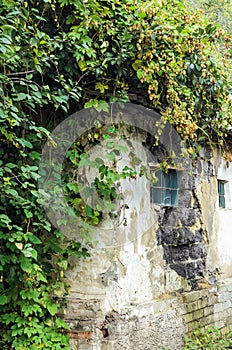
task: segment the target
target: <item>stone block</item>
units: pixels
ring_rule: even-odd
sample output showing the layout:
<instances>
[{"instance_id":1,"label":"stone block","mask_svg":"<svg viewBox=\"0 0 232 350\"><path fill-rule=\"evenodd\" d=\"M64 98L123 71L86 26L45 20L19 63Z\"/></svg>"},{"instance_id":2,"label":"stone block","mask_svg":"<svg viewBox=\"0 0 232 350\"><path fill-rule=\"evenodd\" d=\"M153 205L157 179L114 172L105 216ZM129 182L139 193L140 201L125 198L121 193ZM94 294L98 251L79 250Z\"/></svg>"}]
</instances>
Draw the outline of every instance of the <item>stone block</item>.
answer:
<instances>
[{"instance_id":1,"label":"stone block","mask_svg":"<svg viewBox=\"0 0 232 350\"><path fill-rule=\"evenodd\" d=\"M177 247L165 247L164 252L164 254L166 261L175 262L185 261L188 260L189 256L189 247L183 246L179 246Z\"/></svg>"},{"instance_id":2,"label":"stone block","mask_svg":"<svg viewBox=\"0 0 232 350\"><path fill-rule=\"evenodd\" d=\"M222 328L226 326L226 324L224 320L219 320L221 321L216 321L215 323L215 327L220 328Z\"/></svg>"},{"instance_id":3,"label":"stone block","mask_svg":"<svg viewBox=\"0 0 232 350\"><path fill-rule=\"evenodd\" d=\"M212 314L207 315L209 316L203 316L205 317L201 318L200 322L202 326L204 326L213 325L215 320L214 319L214 315Z\"/></svg>"},{"instance_id":4,"label":"stone block","mask_svg":"<svg viewBox=\"0 0 232 350\"><path fill-rule=\"evenodd\" d=\"M194 260L199 259L201 259L205 257L206 253L205 246L202 244L195 244L191 246L189 250L189 254L190 258Z\"/></svg>"},{"instance_id":5,"label":"stone block","mask_svg":"<svg viewBox=\"0 0 232 350\"><path fill-rule=\"evenodd\" d=\"M227 334L231 332L232 332L232 325L226 325L226 326L221 328L221 330L220 330L222 334ZM232 346L231 347L232 349Z\"/></svg>"},{"instance_id":6,"label":"stone block","mask_svg":"<svg viewBox=\"0 0 232 350\"><path fill-rule=\"evenodd\" d=\"M195 242L202 242L203 240L203 230L201 229L199 230L195 230Z\"/></svg>"},{"instance_id":7,"label":"stone block","mask_svg":"<svg viewBox=\"0 0 232 350\"><path fill-rule=\"evenodd\" d=\"M202 309L198 309L200 310L197 310L192 313L193 317L194 320L198 320L202 318L204 315L204 310Z\"/></svg>"},{"instance_id":8,"label":"stone block","mask_svg":"<svg viewBox=\"0 0 232 350\"><path fill-rule=\"evenodd\" d=\"M179 199L180 207L187 208L191 208L192 195L192 191L188 191L190 190L180 188L179 191Z\"/></svg>"},{"instance_id":9,"label":"stone block","mask_svg":"<svg viewBox=\"0 0 232 350\"><path fill-rule=\"evenodd\" d=\"M196 291L188 292L183 294L183 300L186 304L187 303L193 302L201 298L206 295L206 291L204 290L198 290Z\"/></svg>"},{"instance_id":10,"label":"stone block","mask_svg":"<svg viewBox=\"0 0 232 350\"><path fill-rule=\"evenodd\" d=\"M231 303L228 299L227 301L221 303L215 304L214 308L214 312L221 312L225 310L226 310L231 307Z\"/></svg>"},{"instance_id":11,"label":"stone block","mask_svg":"<svg viewBox=\"0 0 232 350\"><path fill-rule=\"evenodd\" d=\"M189 323L190 322L195 321L193 315L193 313L191 312L189 313L188 313L184 315L184 319L185 323Z\"/></svg>"},{"instance_id":12,"label":"stone block","mask_svg":"<svg viewBox=\"0 0 232 350\"><path fill-rule=\"evenodd\" d=\"M194 321L187 324L186 327L186 332L188 336L190 334L199 328L200 326L200 322L195 320Z\"/></svg>"},{"instance_id":13,"label":"stone block","mask_svg":"<svg viewBox=\"0 0 232 350\"><path fill-rule=\"evenodd\" d=\"M181 277L185 277L187 276L185 264L184 264L178 263L180 264L171 264L170 267L171 268L178 273Z\"/></svg>"},{"instance_id":14,"label":"stone block","mask_svg":"<svg viewBox=\"0 0 232 350\"><path fill-rule=\"evenodd\" d=\"M213 315L214 310L213 307L214 306L206 306L208 307L204 307L204 317L209 315Z\"/></svg>"},{"instance_id":15,"label":"stone block","mask_svg":"<svg viewBox=\"0 0 232 350\"><path fill-rule=\"evenodd\" d=\"M200 309L201 307L201 300L196 300L198 301L195 301L191 303L185 304L186 310L187 313L191 313L192 312Z\"/></svg>"},{"instance_id":16,"label":"stone block","mask_svg":"<svg viewBox=\"0 0 232 350\"><path fill-rule=\"evenodd\" d=\"M220 293L219 292L218 300L219 302L230 301L232 300L232 292L226 291L228 292Z\"/></svg>"},{"instance_id":17,"label":"stone block","mask_svg":"<svg viewBox=\"0 0 232 350\"><path fill-rule=\"evenodd\" d=\"M184 210L183 210L181 218L181 222L183 226L187 226L190 227L195 225L196 221L196 214L194 209L186 209Z\"/></svg>"}]
</instances>

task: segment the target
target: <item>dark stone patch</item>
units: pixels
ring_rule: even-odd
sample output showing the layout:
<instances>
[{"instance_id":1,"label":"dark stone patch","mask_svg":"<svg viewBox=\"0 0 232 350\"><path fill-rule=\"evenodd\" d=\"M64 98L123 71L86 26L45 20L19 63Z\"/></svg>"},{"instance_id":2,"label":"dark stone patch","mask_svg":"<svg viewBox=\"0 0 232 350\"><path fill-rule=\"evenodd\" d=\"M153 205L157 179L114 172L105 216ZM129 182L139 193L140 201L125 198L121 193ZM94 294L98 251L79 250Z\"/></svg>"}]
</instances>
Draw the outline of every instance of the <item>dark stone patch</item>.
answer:
<instances>
[{"instance_id":1,"label":"dark stone patch","mask_svg":"<svg viewBox=\"0 0 232 350\"><path fill-rule=\"evenodd\" d=\"M167 226L166 226L162 229L164 230L160 229L157 231L157 235L158 245L162 244L169 245L173 245L175 241L175 230L172 229L174 228Z\"/></svg>"},{"instance_id":2,"label":"dark stone patch","mask_svg":"<svg viewBox=\"0 0 232 350\"><path fill-rule=\"evenodd\" d=\"M166 259L170 261L170 263L173 262L177 262L184 261L188 260L189 256L189 247L187 246L178 246L176 247L172 246L168 246L170 247L165 247L164 254L165 258L167 256L167 258Z\"/></svg>"},{"instance_id":3,"label":"dark stone patch","mask_svg":"<svg viewBox=\"0 0 232 350\"><path fill-rule=\"evenodd\" d=\"M186 227L173 228L169 227L164 227L162 231L160 228L157 232L157 236L158 244L163 244L173 246L180 246L188 244L191 244L196 242L196 237L194 233L192 232L190 228Z\"/></svg>"},{"instance_id":4,"label":"dark stone patch","mask_svg":"<svg viewBox=\"0 0 232 350\"><path fill-rule=\"evenodd\" d=\"M202 244L196 244L192 246L191 247L189 250L189 255L191 259L195 260L204 258L206 254L204 247Z\"/></svg>"},{"instance_id":5,"label":"dark stone patch","mask_svg":"<svg viewBox=\"0 0 232 350\"><path fill-rule=\"evenodd\" d=\"M177 239L176 244L181 245L185 244L194 243L195 241L195 236L191 230L190 228L186 227L180 227L177 231Z\"/></svg>"},{"instance_id":6,"label":"dark stone patch","mask_svg":"<svg viewBox=\"0 0 232 350\"><path fill-rule=\"evenodd\" d=\"M195 230L195 242L202 242L203 238L203 230L201 229L199 230Z\"/></svg>"},{"instance_id":7,"label":"dark stone patch","mask_svg":"<svg viewBox=\"0 0 232 350\"><path fill-rule=\"evenodd\" d=\"M173 227L178 226L179 221L180 217L180 212L181 212L180 208L165 208L163 211L163 215L160 219L160 222L161 226L166 227L166 226Z\"/></svg>"},{"instance_id":8,"label":"dark stone patch","mask_svg":"<svg viewBox=\"0 0 232 350\"><path fill-rule=\"evenodd\" d=\"M186 269L186 275L187 279L192 279L196 277L198 273L197 274L196 266L195 262L190 262L192 263L188 263L185 265Z\"/></svg>"},{"instance_id":9,"label":"dark stone patch","mask_svg":"<svg viewBox=\"0 0 232 350\"><path fill-rule=\"evenodd\" d=\"M186 189L180 188L179 191L179 201L178 206L182 208L191 208L191 201L192 195L191 191L190 191Z\"/></svg>"},{"instance_id":10,"label":"dark stone patch","mask_svg":"<svg viewBox=\"0 0 232 350\"><path fill-rule=\"evenodd\" d=\"M196 164L196 169L198 174L201 174L202 170L202 163L201 159L199 159Z\"/></svg>"},{"instance_id":11,"label":"dark stone patch","mask_svg":"<svg viewBox=\"0 0 232 350\"><path fill-rule=\"evenodd\" d=\"M202 260L200 260L196 262L196 267L197 275L203 277L204 275L204 264Z\"/></svg>"},{"instance_id":12,"label":"dark stone patch","mask_svg":"<svg viewBox=\"0 0 232 350\"><path fill-rule=\"evenodd\" d=\"M213 166L211 162L209 161L205 161L204 164L204 176L208 177L213 176Z\"/></svg>"},{"instance_id":13,"label":"dark stone patch","mask_svg":"<svg viewBox=\"0 0 232 350\"><path fill-rule=\"evenodd\" d=\"M196 222L196 214L194 209L187 209L183 211L181 218L181 222L183 226L190 226L190 227L194 225Z\"/></svg>"},{"instance_id":14,"label":"dark stone patch","mask_svg":"<svg viewBox=\"0 0 232 350\"><path fill-rule=\"evenodd\" d=\"M177 272L177 274L181 276L182 277L186 278L187 277L186 272L185 265L183 264L173 264L169 266L173 269L173 270Z\"/></svg>"},{"instance_id":15,"label":"dark stone patch","mask_svg":"<svg viewBox=\"0 0 232 350\"><path fill-rule=\"evenodd\" d=\"M201 183L202 179L202 172L205 176L209 177L212 172L212 165L207 157L204 162L203 158L197 161L196 167L185 168L180 174L178 178L179 184L178 207L161 207L158 220L159 228L156 235L158 244L163 246L164 254L164 259L171 269L172 268L179 275L187 279L192 288L196 288L197 286L198 280L204 276L206 249L204 242L204 232L202 229L192 230L198 219L199 219L202 224L202 214L198 199L195 192L196 185Z\"/></svg>"}]
</instances>

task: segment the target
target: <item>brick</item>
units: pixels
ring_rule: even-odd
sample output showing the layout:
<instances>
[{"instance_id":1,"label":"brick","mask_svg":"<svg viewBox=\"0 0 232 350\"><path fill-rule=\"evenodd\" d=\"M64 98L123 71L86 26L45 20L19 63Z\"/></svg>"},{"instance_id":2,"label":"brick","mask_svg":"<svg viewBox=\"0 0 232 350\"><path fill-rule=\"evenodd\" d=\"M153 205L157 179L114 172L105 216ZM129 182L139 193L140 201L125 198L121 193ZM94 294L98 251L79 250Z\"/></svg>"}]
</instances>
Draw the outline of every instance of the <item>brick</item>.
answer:
<instances>
[{"instance_id":1,"label":"brick","mask_svg":"<svg viewBox=\"0 0 232 350\"><path fill-rule=\"evenodd\" d=\"M222 284L218 286L218 293L221 293L229 291L228 290L228 285L226 284Z\"/></svg>"},{"instance_id":2,"label":"brick","mask_svg":"<svg viewBox=\"0 0 232 350\"><path fill-rule=\"evenodd\" d=\"M214 312L221 312L231 307L231 301L227 300L227 301L221 303L215 304L214 308Z\"/></svg>"},{"instance_id":3,"label":"brick","mask_svg":"<svg viewBox=\"0 0 232 350\"><path fill-rule=\"evenodd\" d=\"M202 309L195 311L191 314L193 314L193 319L196 320L197 320L203 317L204 313L204 310Z\"/></svg>"},{"instance_id":4,"label":"brick","mask_svg":"<svg viewBox=\"0 0 232 350\"><path fill-rule=\"evenodd\" d=\"M225 309L227 310L223 310L221 314L222 314L222 318L224 319L228 319L231 314L230 309Z\"/></svg>"},{"instance_id":5,"label":"brick","mask_svg":"<svg viewBox=\"0 0 232 350\"><path fill-rule=\"evenodd\" d=\"M201 325L202 324L198 321L195 321L188 323L186 327L186 333L189 334L193 332L198 329Z\"/></svg>"},{"instance_id":6,"label":"brick","mask_svg":"<svg viewBox=\"0 0 232 350\"><path fill-rule=\"evenodd\" d=\"M232 292L225 292L221 294L219 294L218 299L219 302L230 301L232 298Z\"/></svg>"},{"instance_id":7,"label":"brick","mask_svg":"<svg viewBox=\"0 0 232 350\"><path fill-rule=\"evenodd\" d=\"M221 328L225 327L225 321L221 320L222 321L217 321L216 320L215 325L217 328Z\"/></svg>"},{"instance_id":8,"label":"brick","mask_svg":"<svg viewBox=\"0 0 232 350\"><path fill-rule=\"evenodd\" d=\"M206 291L201 290L197 291L189 292L183 295L183 301L186 303L190 303L200 299L201 298L206 295Z\"/></svg>"},{"instance_id":9,"label":"brick","mask_svg":"<svg viewBox=\"0 0 232 350\"><path fill-rule=\"evenodd\" d=\"M214 294L215 295L210 295L208 298L208 306L215 305L217 302L218 304L218 296Z\"/></svg>"},{"instance_id":10,"label":"brick","mask_svg":"<svg viewBox=\"0 0 232 350\"><path fill-rule=\"evenodd\" d=\"M222 328L221 329L221 333L223 334L227 334L231 332L232 330L232 325L228 325Z\"/></svg>"},{"instance_id":11,"label":"brick","mask_svg":"<svg viewBox=\"0 0 232 350\"><path fill-rule=\"evenodd\" d=\"M192 322L194 320L193 315L192 313L187 313L189 314L184 315L184 321L187 323Z\"/></svg>"},{"instance_id":12,"label":"brick","mask_svg":"<svg viewBox=\"0 0 232 350\"><path fill-rule=\"evenodd\" d=\"M208 306L203 309L204 313L204 316L212 315L214 311L213 306Z\"/></svg>"},{"instance_id":13,"label":"brick","mask_svg":"<svg viewBox=\"0 0 232 350\"><path fill-rule=\"evenodd\" d=\"M208 297L205 297L201 299L200 302L200 308L203 308L208 306L209 305L208 301Z\"/></svg>"},{"instance_id":14,"label":"brick","mask_svg":"<svg viewBox=\"0 0 232 350\"><path fill-rule=\"evenodd\" d=\"M213 325L215 320L214 317L214 316L215 315L211 314L207 316L202 318L200 321L203 326Z\"/></svg>"},{"instance_id":15,"label":"brick","mask_svg":"<svg viewBox=\"0 0 232 350\"><path fill-rule=\"evenodd\" d=\"M226 320L227 325L232 325L232 313L230 308L229 314Z\"/></svg>"},{"instance_id":16,"label":"brick","mask_svg":"<svg viewBox=\"0 0 232 350\"><path fill-rule=\"evenodd\" d=\"M201 300L196 300L196 301L186 304L185 305L187 314L188 313L189 313L200 309L201 307Z\"/></svg>"},{"instance_id":17,"label":"brick","mask_svg":"<svg viewBox=\"0 0 232 350\"><path fill-rule=\"evenodd\" d=\"M93 335L93 332L89 331L76 331L72 330L74 331L69 331L68 334L71 339L92 339Z\"/></svg>"}]
</instances>

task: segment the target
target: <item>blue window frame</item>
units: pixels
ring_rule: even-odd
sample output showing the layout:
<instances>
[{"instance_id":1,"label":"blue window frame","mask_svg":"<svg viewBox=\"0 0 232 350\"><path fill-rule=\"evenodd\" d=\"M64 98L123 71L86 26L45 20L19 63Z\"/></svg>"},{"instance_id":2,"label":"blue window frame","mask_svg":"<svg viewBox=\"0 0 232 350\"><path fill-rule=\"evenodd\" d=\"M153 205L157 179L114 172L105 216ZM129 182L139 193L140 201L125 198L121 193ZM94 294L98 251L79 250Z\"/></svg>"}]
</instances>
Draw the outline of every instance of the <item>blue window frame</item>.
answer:
<instances>
[{"instance_id":1,"label":"blue window frame","mask_svg":"<svg viewBox=\"0 0 232 350\"><path fill-rule=\"evenodd\" d=\"M161 170L157 170L155 171L155 175L158 180L155 182L151 183L151 201L152 203L164 206L177 206L178 204L178 184L177 173L175 169L169 169L167 173L165 173Z\"/></svg>"},{"instance_id":2,"label":"blue window frame","mask_svg":"<svg viewBox=\"0 0 232 350\"><path fill-rule=\"evenodd\" d=\"M218 181L218 190L219 204L219 208L224 208L226 207L225 198L225 181L219 180Z\"/></svg>"}]
</instances>

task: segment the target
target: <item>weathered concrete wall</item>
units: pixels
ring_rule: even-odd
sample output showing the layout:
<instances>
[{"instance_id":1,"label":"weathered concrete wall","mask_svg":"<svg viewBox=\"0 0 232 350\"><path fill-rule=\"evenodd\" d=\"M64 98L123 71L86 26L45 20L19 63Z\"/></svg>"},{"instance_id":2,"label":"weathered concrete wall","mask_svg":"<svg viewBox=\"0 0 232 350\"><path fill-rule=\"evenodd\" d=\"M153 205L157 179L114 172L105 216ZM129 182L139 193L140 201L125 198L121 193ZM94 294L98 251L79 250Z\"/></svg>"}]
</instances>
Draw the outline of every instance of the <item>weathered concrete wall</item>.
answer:
<instances>
[{"instance_id":1,"label":"weathered concrete wall","mask_svg":"<svg viewBox=\"0 0 232 350\"><path fill-rule=\"evenodd\" d=\"M194 166L189 162L179 170L179 203L177 207L162 207L152 204L150 198L149 181L144 177L138 178L132 182L125 182L120 185L125 201L128 201L129 209L121 211L116 225L108 220L95 232L100 244L92 249L91 256L87 261L71 260L73 267L67 276L71 285L71 293L65 318L70 323L73 349L117 350L121 349L130 350L135 347L139 350L162 349L162 345L173 350L181 349L184 335L202 325L214 324L226 330L232 323L232 284L229 278L232 274L230 270L232 259L230 248L230 232L228 224L232 223L231 209L218 209L217 176L230 178L232 172L231 167L225 168L224 162L220 162L218 153L205 152ZM135 154L147 164L151 161L150 156L140 145L147 142L145 135L139 134L131 146ZM130 153L123 157L122 165L134 165ZM162 161L162 156L155 151L151 160L155 163ZM126 220L128 226L118 225Z\"/></svg>"},{"instance_id":2,"label":"weathered concrete wall","mask_svg":"<svg viewBox=\"0 0 232 350\"><path fill-rule=\"evenodd\" d=\"M232 195L232 167L231 163L226 162L223 158L220 158L220 162L218 168L214 169L216 170L215 174L217 178L221 180L226 181L225 186L225 192L226 208L219 208L218 201L217 199L214 214L214 230L215 240L214 244L216 248L216 256L212 261L212 265L219 270L220 274L220 278L224 279L226 277L231 276L232 272L231 265L232 267L232 236L231 232L232 224L232 201L231 203Z\"/></svg>"},{"instance_id":3,"label":"weathered concrete wall","mask_svg":"<svg viewBox=\"0 0 232 350\"><path fill-rule=\"evenodd\" d=\"M98 299L81 301L77 299L71 299L69 305L67 312L67 319L72 326L74 330L71 334L72 339L73 349L86 350L94 349L117 350L121 349L130 350L134 348L141 350L148 349L161 350L163 346L167 349L180 350L183 344L184 336L190 333L200 327L214 324L225 332L232 331L232 279L226 279L223 284L216 286L205 285L202 289L180 293L176 293L176 295L166 294L155 300L146 303L130 306L119 312L114 310L104 315L101 311L101 304Z\"/></svg>"}]
</instances>

